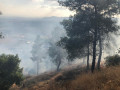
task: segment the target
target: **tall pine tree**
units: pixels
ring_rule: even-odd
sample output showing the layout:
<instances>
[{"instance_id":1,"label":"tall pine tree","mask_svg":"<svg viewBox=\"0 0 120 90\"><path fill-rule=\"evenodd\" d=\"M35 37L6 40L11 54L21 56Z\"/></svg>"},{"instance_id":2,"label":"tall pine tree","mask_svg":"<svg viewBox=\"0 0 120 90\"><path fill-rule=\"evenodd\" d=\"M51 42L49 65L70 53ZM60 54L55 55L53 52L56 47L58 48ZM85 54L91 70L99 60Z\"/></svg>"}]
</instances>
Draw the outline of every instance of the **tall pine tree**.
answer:
<instances>
[{"instance_id":1,"label":"tall pine tree","mask_svg":"<svg viewBox=\"0 0 120 90\"><path fill-rule=\"evenodd\" d=\"M95 68L96 56L96 46L98 43L99 40L99 48L100 46L98 64L98 69L100 69L100 64L102 53L102 41L105 40L107 34L108 36L110 33L118 31L118 26L116 25L116 21L113 21L112 18L119 14L119 1L117 0L62 0L58 2L61 3L59 4L68 8L72 11L74 11L77 13L72 17L74 18L71 18L65 23L63 25L67 33L67 37L62 38L60 42L61 42L61 46L62 44L67 50L69 54L68 55L73 57L77 57L82 55L82 53L80 52L85 52L86 45L88 49L88 53L90 53L89 50L89 44L93 43L92 44L92 55L93 59L92 62L91 71L93 72ZM88 38L88 39L85 38L89 37ZM79 55L80 53L81 55ZM88 58L89 60L89 57Z\"/></svg>"}]
</instances>

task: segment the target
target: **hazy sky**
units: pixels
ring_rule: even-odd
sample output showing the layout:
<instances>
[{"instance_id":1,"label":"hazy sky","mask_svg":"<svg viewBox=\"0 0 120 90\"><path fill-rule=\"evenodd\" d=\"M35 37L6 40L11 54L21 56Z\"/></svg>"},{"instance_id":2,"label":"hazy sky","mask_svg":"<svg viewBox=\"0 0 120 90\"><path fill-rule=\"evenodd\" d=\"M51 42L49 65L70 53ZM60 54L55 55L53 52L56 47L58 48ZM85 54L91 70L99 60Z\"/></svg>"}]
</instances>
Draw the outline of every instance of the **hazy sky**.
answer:
<instances>
[{"instance_id":1,"label":"hazy sky","mask_svg":"<svg viewBox=\"0 0 120 90\"><path fill-rule=\"evenodd\" d=\"M49 16L47 17L54 16L65 17L70 15L74 13L72 12L71 12L67 9L61 6L60 7L57 1L58 0L0 0L0 9L3 13L4 15L9 16L15 16L30 17L44 17Z\"/></svg>"}]
</instances>

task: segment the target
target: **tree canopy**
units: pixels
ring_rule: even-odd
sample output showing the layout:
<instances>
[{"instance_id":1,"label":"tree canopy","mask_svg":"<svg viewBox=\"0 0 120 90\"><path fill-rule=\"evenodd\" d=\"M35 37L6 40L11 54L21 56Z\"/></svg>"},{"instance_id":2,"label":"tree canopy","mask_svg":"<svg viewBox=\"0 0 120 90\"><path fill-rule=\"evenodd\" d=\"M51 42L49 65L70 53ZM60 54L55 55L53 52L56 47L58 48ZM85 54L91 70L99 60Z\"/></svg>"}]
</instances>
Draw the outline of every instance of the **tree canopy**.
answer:
<instances>
[{"instance_id":1,"label":"tree canopy","mask_svg":"<svg viewBox=\"0 0 120 90\"><path fill-rule=\"evenodd\" d=\"M96 59L96 51L97 51L96 47L98 43L100 48L98 63L98 68L99 66L102 54L102 44L103 40L104 40L108 37L110 33L117 32L119 28L120 27L116 25L116 21L112 19L116 16L115 15L119 15L119 4L118 0L59 0L60 5L64 6L70 9L71 11L75 11L76 13L72 18L71 16L68 20L64 20L62 23L63 26L66 31L67 35L66 37L61 38L60 42L59 42L61 46L62 46L66 49L68 53L68 57L73 60L73 59L77 57L78 58L85 56L87 50L88 55L87 53L88 59L91 52L89 51L91 46L92 50L92 54L91 54L93 57L91 70L94 71Z\"/></svg>"},{"instance_id":2,"label":"tree canopy","mask_svg":"<svg viewBox=\"0 0 120 90\"><path fill-rule=\"evenodd\" d=\"M19 67L20 61L19 57L18 56L18 55L13 56L15 55L7 55L4 54L0 55L0 90L8 90L12 84L16 83L18 86L23 79L22 69L23 71L23 69Z\"/></svg>"}]
</instances>

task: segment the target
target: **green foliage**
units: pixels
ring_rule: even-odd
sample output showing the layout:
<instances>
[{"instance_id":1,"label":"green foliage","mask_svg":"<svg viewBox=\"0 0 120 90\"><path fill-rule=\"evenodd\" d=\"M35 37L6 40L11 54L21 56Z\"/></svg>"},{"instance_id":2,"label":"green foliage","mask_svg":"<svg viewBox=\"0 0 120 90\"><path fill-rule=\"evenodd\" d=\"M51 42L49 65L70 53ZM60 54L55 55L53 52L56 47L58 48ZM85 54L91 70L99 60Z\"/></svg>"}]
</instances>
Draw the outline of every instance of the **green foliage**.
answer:
<instances>
[{"instance_id":1,"label":"green foliage","mask_svg":"<svg viewBox=\"0 0 120 90\"><path fill-rule=\"evenodd\" d=\"M94 60L95 62L96 56L96 47L98 43L99 40L98 37L100 35L102 41L109 37L111 33L117 32L119 29L120 28L116 25L116 21L113 21L112 16L119 14L119 5L117 0L81 0L59 0L59 4L68 8L72 11L75 11L76 13L75 15L71 17L67 20L63 20L63 22L61 23L66 31L67 35L66 37L62 37L60 41L59 40L59 45L66 49L66 50L68 53L68 58L72 60L76 58L80 58L86 56L88 45L90 45L90 49L93 49L89 52L92 53L93 53ZM99 34L98 32L99 30Z\"/></svg>"},{"instance_id":2,"label":"green foliage","mask_svg":"<svg viewBox=\"0 0 120 90\"><path fill-rule=\"evenodd\" d=\"M90 51L89 53L89 49L92 49L92 57L93 57L91 70L94 71L96 59L97 53L97 45L106 40L106 38L110 37L110 34L113 33L117 32L119 30L119 26L115 23L117 22L112 20L114 16L119 14L119 9L120 9L118 0L58 0L59 4L66 7L72 11L75 11L76 13L72 18L71 16L68 20L64 20L62 23L63 26L66 31L67 35L66 37L61 38L60 42L59 40L59 45L66 49L66 50L68 53L68 58L72 60L76 59L74 58L79 58L87 56L88 58ZM101 46L100 49L101 53L99 53L100 57L99 61L99 65L100 65L100 61L102 54L102 45L99 46ZM88 51L88 54L86 54L86 51ZM100 43L97 42L100 41Z\"/></svg>"},{"instance_id":3,"label":"green foliage","mask_svg":"<svg viewBox=\"0 0 120 90\"><path fill-rule=\"evenodd\" d=\"M106 63L105 61L106 66L113 66L120 65L120 57L117 53L116 55L106 57Z\"/></svg>"},{"instance_id":4,"label":"green foliage","mask_svg":"<svg viewBox=\"0 0 120 90\"><path fill-rule=\"evenodd\" d=\"M62 20L64 21L60 23L64 26L65 31L66 29L67 36L62 38L61 39L58 43L59 43L59 45L66 49L68 53L68 59L72 61L73 59L77 58L81 58L87 55L87 47L88 43L92 42L92 33L88 33L90 32L90 27L88 17L88 15L85 15L85 13L81 14L77 14L73 17L71 17L67 20Z\"/></svg>"},{"instance_id":5,"label":"green foliage","mask_svg":"<svg viewBox=\"0 0 120 90\"><path fill-rule=\"evenodd\" d=\"M23 69L19 67L20 61L19 57L18 56L18 55L13 56L15 55L7 55L4 54L0 55L0 90L8 90L12 84L16 83L18 86L23 79L22 69L23 71Z\"/></svg>"},{"instance_id":6,"label":"green foliage","mask_svg":"<svg viewBox=\"0 0 120 90\"><path fill-rule=\"evenodd\" d=\"M102 13L100 14L106 16L111 15L109 16L115 15L119 13L119 0L83 0L85 1L81 0L59 0L60 5L67 7L72 11L76 11L78 13L79 12L86 11L86 9L90 9L93 13L95 9L93 8L96 7L98 12L98 13Z\"/></svg>"}]
</instances>

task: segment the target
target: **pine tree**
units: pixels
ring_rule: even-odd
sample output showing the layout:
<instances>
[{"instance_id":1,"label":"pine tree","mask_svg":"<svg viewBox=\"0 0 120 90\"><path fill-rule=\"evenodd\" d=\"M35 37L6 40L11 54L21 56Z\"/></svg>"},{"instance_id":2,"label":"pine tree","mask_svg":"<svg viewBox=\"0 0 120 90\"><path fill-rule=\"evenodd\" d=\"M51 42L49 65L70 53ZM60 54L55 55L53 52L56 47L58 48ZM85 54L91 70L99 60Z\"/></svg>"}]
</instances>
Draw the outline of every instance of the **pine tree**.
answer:
<instances>
[{"instance_id":1,"label":"pine tree","mask_svg":"<svg viewBox=\"0 0 120 90\"><path fill-rule=\"evenodd\" d=\"M102 41L105 40L107 34L107 37L110 33L117 32L119 28L116 24L116 21L112 21L114 20L112 19L114 16L119 14L119 1L117 0L66 0L62 1L58 0L59 4L68 8L72 11L75 11L76 13L71 20L71 18L67 21L71 21L63 24L64 28L65 29L67 33L67 37L61 39L61 45L63 45L67 50L69 54L69 57L71 58L70 56L75 57L79 57L81 53L81 52L85 52L85 48L87 44L88 45L92 43L92 55L93 59L92 62L91 71L93 72L95 68L96 56L96 47L99 40L100 53L98 61L98 69L100 69L100 64L102 53ZM92 34L93 37L86 39L84 39L88 36L89 38ZM73 42L77 44L77 46L74 44L73 43ZM88 39L89 43L86 43ZM71 51L77 53L71 53ZM88 32L87 34L85 33Z\"/></svg>"}]
</instances>

